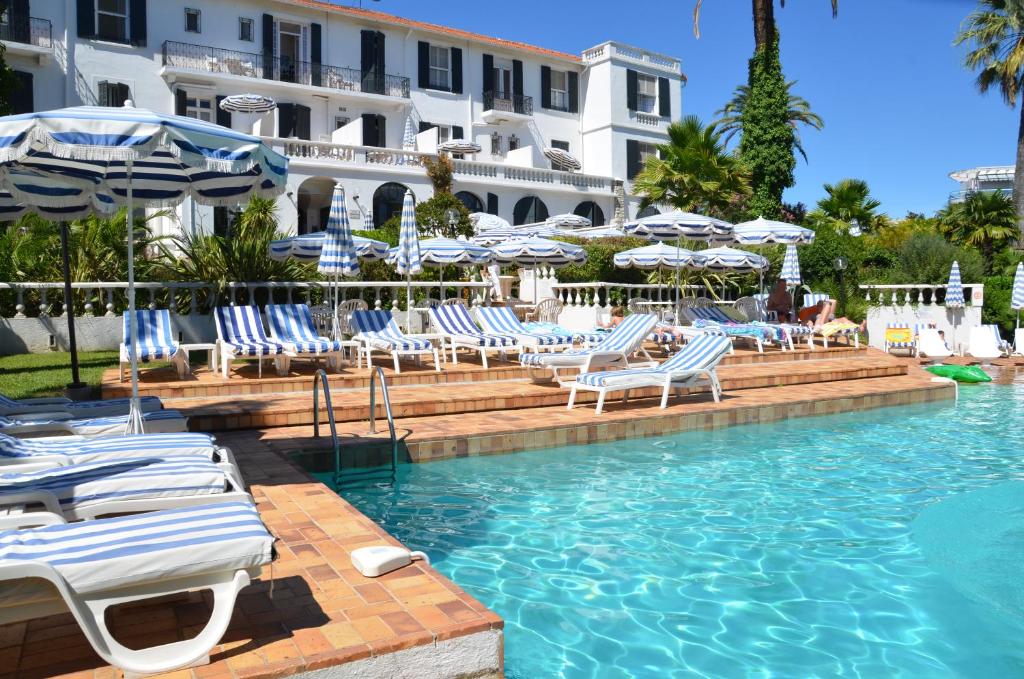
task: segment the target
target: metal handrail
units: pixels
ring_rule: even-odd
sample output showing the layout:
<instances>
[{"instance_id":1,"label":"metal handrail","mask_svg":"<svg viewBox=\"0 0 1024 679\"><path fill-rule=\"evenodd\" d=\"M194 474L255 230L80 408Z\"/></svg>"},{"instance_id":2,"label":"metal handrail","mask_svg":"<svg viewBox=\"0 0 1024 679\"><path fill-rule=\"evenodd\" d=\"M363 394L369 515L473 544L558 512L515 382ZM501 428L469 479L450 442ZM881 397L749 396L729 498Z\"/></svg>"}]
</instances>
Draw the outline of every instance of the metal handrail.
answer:
<instances>
[{"instance_id":1,"label":"metal handrail","mask_svg":"<svg viewBox=\"0 0 1024 679\"><path fill-rule=\"evenodd\" d=\"M337 434L336 423L333 410L327 374L323 368L317 370L314 376L313 395L314 438L320 438L319 421L319 396L318 385L322 386L324 397L333 444L335 465L334 474L335 483L337 483L341 473L340 444Z\"/></svg>"},{"instance_id":2,"label":"metal handrail","mask_svg":"<svg viewBox=\"0 0 1024 679\"><path fill-rule=\"evenodd\" d=\"M397 471L398 443L391 404L387 385L383 369L378 365L371 374L370 381L370 397L369 430L371 434L376 433L375 419L376 415L376 384L379 379L385 412L387 417L392 448L392 472Z\"/></svg>"}]
</instances>

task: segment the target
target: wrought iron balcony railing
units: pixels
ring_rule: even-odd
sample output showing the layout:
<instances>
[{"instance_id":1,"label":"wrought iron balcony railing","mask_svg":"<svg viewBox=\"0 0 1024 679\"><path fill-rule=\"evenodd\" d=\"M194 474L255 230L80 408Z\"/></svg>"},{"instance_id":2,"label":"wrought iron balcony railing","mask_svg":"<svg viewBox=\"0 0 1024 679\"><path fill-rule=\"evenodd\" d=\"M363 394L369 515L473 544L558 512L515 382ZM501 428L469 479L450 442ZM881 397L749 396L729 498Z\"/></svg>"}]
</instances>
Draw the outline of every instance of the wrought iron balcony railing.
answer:
<instances>
[{"instance_id":1,"label":"wrought iron balcony railing","mask_svg":"<svg viewBox=\"0 0 1024 679\"><path fill-rule=\"evenodd\" d=\"M483 92L483 107L485 111L490 110L507 112L530 116L533 116L533 99L529 96L506 93L498 91Z\"/></svg>"},{"instance_id":2,"label":"wrought iron balcony railing","mask_svg":"<svg viewBox=\"0 0 1024 679\"><path fill-rule=\"evenodd\" d=\"M44 48L52 48L52 23L46 19L33 17L8 15L7 20L0 22L0 40L17 43L22 43Z\"/></svg>"}]
</instances>

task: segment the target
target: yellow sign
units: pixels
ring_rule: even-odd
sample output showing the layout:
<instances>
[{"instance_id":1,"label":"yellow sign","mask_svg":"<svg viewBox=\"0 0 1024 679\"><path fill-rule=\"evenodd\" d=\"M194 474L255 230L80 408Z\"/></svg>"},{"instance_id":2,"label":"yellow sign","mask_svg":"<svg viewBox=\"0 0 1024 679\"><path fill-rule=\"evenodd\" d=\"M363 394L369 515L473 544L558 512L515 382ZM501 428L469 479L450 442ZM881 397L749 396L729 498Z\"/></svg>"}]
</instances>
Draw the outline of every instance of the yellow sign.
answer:
<instances>
[{"instance_id":1,"label":"yellow sign","mask_svg":"<svg viewBox=\"0 0 1024 679\"><path fill-rule=\"evenodd\" d=\"M897 327L895 328L886 328L885 335L885 341L889 344L909 344L912 340L912 333L910 327Z\"/></svg>"}]
</instances>

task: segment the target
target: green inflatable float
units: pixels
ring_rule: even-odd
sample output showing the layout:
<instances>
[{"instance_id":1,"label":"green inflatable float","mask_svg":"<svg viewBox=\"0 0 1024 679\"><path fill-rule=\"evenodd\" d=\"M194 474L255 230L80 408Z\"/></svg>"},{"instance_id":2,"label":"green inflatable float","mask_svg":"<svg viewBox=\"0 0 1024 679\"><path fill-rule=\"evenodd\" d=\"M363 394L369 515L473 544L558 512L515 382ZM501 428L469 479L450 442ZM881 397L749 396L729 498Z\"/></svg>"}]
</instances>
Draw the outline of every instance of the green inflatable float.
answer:
<instances>
[{"instance_id":1,"label":"green inflatable float","mask_svg":"<svg viewBox=\"0 0 1024 679\"><path fill-rule=\"evenodd\" d=\"M992 381L992 378L987 374L978 366L970 366L948 365L941 365L926 366L925 369L935 375L948 378L963 383L980 383Z\"/></svg>"}]
</instances>

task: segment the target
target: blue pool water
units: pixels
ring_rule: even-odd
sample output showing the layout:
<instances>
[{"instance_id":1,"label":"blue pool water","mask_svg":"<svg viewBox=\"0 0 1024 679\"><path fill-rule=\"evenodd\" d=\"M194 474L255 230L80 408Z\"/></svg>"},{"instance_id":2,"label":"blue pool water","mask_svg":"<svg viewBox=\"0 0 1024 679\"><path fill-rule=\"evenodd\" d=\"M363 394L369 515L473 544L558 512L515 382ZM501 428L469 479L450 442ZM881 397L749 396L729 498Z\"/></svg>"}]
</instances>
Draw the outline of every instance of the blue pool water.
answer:
<instances>
[{"instance_id":1,"label":"blue pool water","mask_svg":"<svg viewBox=\"0 0 1024 679\"><path fill-rule=\"evenodd\" d=\"M960 404L936 404L584 446L403 466L397 484L346 490L343 495L409 547L427 551L436 567L506 620L506 669L509 677L809 677L997 677L1024 676L1024 577L1024 385L962 388Z\"/></svg>"}]
</instances>

